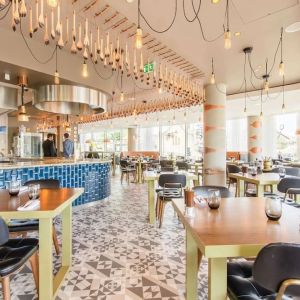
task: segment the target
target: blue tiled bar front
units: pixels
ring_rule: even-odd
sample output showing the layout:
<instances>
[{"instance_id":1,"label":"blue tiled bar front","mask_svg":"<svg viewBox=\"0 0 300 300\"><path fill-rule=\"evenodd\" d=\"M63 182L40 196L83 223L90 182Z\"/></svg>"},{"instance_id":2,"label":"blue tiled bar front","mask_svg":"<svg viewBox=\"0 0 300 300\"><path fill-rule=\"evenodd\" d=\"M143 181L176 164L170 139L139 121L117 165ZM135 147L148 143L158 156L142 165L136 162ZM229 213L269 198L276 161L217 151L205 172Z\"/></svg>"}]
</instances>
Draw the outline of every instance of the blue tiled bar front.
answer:
<instances>
[{"instance_id":1,"label":"blue tiled bar front","mask_svg":"<svg viewBox=\"0 0 300 300\"><path fill-rule=\"evenodd\" d=\"M14 166L10 167L8 166L2 167L0 164L0 188L6 188L6 183L14 179L20 180L23 185L26 181L40 179L59 179L61 187L68 187L70 188L83 187L85 190L84 194L74 202L75 206L107 198L110 194L111 189L110 186L110 162L75 162L73 163L61 163L48 165L26 166Z\"/></svg>"}]
</instances>

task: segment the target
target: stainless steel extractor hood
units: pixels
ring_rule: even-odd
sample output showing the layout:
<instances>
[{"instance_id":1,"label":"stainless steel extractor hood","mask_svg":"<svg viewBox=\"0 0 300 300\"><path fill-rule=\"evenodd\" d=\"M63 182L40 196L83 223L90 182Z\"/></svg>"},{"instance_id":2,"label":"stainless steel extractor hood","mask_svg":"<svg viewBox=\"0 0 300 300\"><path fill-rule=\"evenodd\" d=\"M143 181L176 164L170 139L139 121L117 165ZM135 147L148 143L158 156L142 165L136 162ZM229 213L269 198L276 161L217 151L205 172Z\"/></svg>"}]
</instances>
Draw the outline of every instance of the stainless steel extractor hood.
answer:
<instances>
[{"instance_id":1,"label":"stainless steel extractor hood","mask_svg":"<svg viewBox=\"0 0 300 300\"><path fill-rule=\"evenodd\" d=\"M16 110L18 109L18 90L15 88L4 86L0 86L0 107L1 111L5 111Z\"/></svg>"},{"instance_id":2,"label":"stainless steel extractor hood","mask_svg":"<svg viewBox=\"0 0 300 300\"><path fill-rule=\"evenodd\" d=\"M49 112L58 114L75 115L86 115L105 112L107 109L108 95L99 91L83 87L68 85L46 85L41 87L37 90L37 94L33 102L33 104L37 109Z\"/></svg>"}]
</instances>

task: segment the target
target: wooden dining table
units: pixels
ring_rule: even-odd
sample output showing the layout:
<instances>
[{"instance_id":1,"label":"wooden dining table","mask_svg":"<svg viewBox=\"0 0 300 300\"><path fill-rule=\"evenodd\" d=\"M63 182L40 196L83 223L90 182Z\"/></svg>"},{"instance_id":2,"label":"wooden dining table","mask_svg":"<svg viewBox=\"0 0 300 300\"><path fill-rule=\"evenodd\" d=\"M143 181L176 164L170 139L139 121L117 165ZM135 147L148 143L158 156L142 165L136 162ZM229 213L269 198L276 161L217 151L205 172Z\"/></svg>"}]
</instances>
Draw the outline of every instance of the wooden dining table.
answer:
<instances>
[{"instance_id":1,"label":"wooden dining table","mask_svg":"<svg viewBox=\"0 0 300 300\"><path fill-rule=\"evenodd\" d=\"M29 211L18 211L17 208L25 204L29 199L27 192L23 192L16 196L11 197L7 190L0 190L0 216L8 222L11 219L39 219L39 225L39 299L46 300L53 300L72 263L72 202L78 198L84 192L84 188L60 188L58 189L41 189L40 198L40 209ZM62 218L62 248L61 267L57 274L53 277L53 252L52 235L53 219L60 214Z\"/></svg>"},{"instance_id":2,"label":"wooden dining table","mask_svg":"<svg viewBox=\"0 0 300 300\"><path fill-rule=\"evenodd\" d=\"M166 172L158 173L154 171L145 171L144 174L144 179L147 183L148 185L148 201L149 221L152 225L153 224L155 220L155 184L158 180L160 175L163 174L173 174L175 173ZM198 179L196 175L195 174L184 171L178 171L178 174L183 174L186 176L188 188L190 185L191 180L195 181Z\"/></svg>"},{"instance_id":3,"label":"wooden dining table","mask_svg":"<svg viewBox=\"0 0 300 300\"><path fill-rule=\"evenodd\" d=\"M265 187L267 186L271 186L274 194L277 190L277 185L280 181L281 179L278 173L266 173L258 174L255 176L253 176L247 173L243 174L244 173L229 173L227 177L235 179L237 180L237 196L240 197L244 196L244 183L251 183L255 185L257 190L257 197L263 197L264 195Z\"/></svg>"},{"instance_id":4,"label":"wooden dining table","mask_svg":"<svg viewBox=\"0 0 300 300\"><path fill-rule=\"evenodd\" d=\"M227 259L237 257L256 257L261 248L270 243L284 242L289 243L300 243L300 209L284 204L283 207L282 218L278 221L269 221L265 214L265 203L264 198L257 197L253 198L242 197L244 198L227 198L221 199L221 204L219 209L212 211L204 200L201 204L194 204L194 216L190 217L186 215L184 201L181 199L173 199L173 205L178 215L186 230L186 300L196 300L198 297L197 290L199 265L203 256L208 259L208 300L223 300L227 299Z\"/></svg>"}]
</instances>

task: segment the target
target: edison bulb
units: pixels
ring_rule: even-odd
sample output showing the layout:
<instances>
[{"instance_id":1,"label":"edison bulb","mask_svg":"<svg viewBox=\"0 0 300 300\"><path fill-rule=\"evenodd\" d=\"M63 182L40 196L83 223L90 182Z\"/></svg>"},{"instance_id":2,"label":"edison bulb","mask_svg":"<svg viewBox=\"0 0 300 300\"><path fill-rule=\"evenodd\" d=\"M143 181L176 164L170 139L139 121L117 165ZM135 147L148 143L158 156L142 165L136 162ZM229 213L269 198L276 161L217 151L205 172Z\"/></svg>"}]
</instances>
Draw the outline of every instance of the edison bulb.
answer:
<instances>
[{"instance_id":1,"label":"edison bulb","mask_svg":"<svg viewBox=\"0 0 300 300\"><path fill-rule=\"evenodd\" d=\"M282 60L279 65L279 74L280 76L284 76L284 72L285 74L284 69L284 64Z\"/></svg>"},{"instance_id":2,"label":"edison bulb","mask_svg":"<svg viewBox=\"0 0 300 300\"><path fill-rule=\"evenodd\" d=\"M120 102L124 102L125 97L123 92L121 92L120 97Z\"/></svg>"},{"instance_id":3,"label":"edison bulb","mask_svg":"<svg viewBox=\"0 0 300 300\"><path fill-rule=\"evenodd\" d=\"M60 79L58 71L55 71L54 76L54 84L56 84L56 85L60 84Z\"/></svg>"},{"instance_id":4,"label":"edison bulb","mask_svg":"<svg viewBox=\"0 0 300 300\"><path fill-rule=\"evenodd\" d=\"M215 84L215 75L213 72L211 75L210 82L211 84Z\"/></svg>"},{"instance_id":5,"label":"edison bulb","mask_svg":"<svg viewBox=\"0 0 300 300\"><path fill-rule=\"evenodd\" d=\"M269 91L269 82L267 79L264 84L264 89L265 91Z\"/></svg>"},{"instance_id":6,"label":"edison bulb","mask_svg":"<svg viewBox=\"0 0 300 300\"><path fill-rule=\"evenodd\" d=\"M139 27L138 26L136 33L135 46L137 49L141 49L143 44L142 41L142 29Z\"/></svg>"},{"instance_id":7,"label":"edison bulb","mask_svg":"<svg viewBox=\"0 0 300 300\"><path fill-rule=\"evenodd\" d=\"M213 4L217 4L221 1L219 0L211 0L211 3Z\"/></svg>"},{"instance_id":8,"label":"edison bulb","mask_svg":"<svg viewBox=\"0 0 300 300\"><path fill-rule=\"evenodd\" d=\"M82 76L86 78L87 76L88 78L88 67L86 61L84 61L82 65Z\"/></svg>"},{"instance_id":9,"label":"edison bulb","mask_svg":"<svg viewBox=\"0 0 300 300\"><path fill-rule=\"evenodd\" d=\"M231 47L231 33L228 29L224 34L224 45L225 49L230 49Z\"/></svg>"},{"instance_id":10,"label":"edison bulb","mask_svg":"<svg viewBox=\"0 0 300 300\"><path fill-rule=\"evenodd\" d=\"M282 106L282 112L285 113L285 103L283 103Z\"/></svg>"}]
</instances>

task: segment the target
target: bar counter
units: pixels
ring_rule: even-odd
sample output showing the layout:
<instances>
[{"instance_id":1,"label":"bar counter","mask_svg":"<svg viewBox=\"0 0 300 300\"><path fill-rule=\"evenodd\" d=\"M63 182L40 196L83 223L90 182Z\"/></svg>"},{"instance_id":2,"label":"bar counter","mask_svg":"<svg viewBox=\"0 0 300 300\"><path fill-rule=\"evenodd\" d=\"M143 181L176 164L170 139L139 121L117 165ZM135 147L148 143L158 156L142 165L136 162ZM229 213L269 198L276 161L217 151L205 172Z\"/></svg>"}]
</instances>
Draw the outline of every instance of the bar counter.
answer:
<instances>
[{"instance_id":1,"label":"bar counter","mask_svg":"<svg viewBox=\"0 0 300 300\"><path fill-rule=\"evenodd\" d=\"M105 160L95 160L97 159L76 161L71 159L48 159L24 162L8 163L0 163L0 189L5 188L7 183L12 180L20 180L23 184L29 180L46 179L59 179L61 187L72 188L84 188L84 193L72 204L75 206L92 202L104 199L109 196L111 191L110 184L110 177L111 161Z\"/></svg>"}]
</instances>

